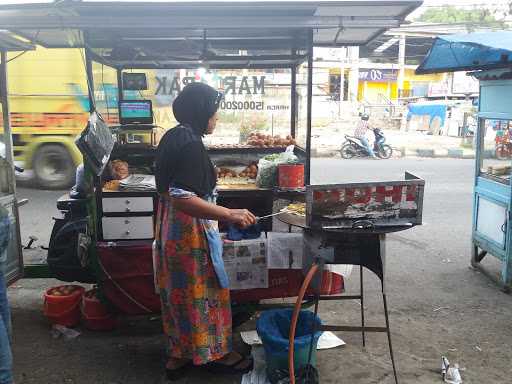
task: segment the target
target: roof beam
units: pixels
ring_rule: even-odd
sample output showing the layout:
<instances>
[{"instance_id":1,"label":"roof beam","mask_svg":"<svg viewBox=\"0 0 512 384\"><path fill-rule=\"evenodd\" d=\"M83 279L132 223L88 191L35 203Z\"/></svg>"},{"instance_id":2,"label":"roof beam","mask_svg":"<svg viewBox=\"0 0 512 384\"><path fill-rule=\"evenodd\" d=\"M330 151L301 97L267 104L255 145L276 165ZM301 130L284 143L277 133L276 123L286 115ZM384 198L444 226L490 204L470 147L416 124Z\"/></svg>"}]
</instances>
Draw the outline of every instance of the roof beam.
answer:
<instances>
[{"instance_id":1,"label":"roof beam","mask_svg":"<svg viewBox=\"0 0 512 384\"><path fill-rule=\"evenodd\" d=\"M177 18L154 16L143 17L103 16L68 16L64 17L52 15L41 17L27 16L14 18L0 12L0 25L5 29L16 30L31 29L29 30L58 29L124 29L131 25L141 29L212 29L218 28L227 29L237 29L256 28L261 30L272 28L290 28L294 29L311 28L325 29L336 28L393 28L399 26L400 20L392 18L340 17L320 16L306 16L302 17L290 16L267 17L263 18L255 16L231 17L208 17L184 16Z\"/></svg>"},{"instance_id":2,"label":"roof beam","mask_svg":"<svg viewBox=\"0 0 512 384\"><path fill-rule=\"evenodd\" d=\"M398 42L400 40L397 38L392 38L382 44L374 50L374 53L379 54L381 54L388 49Z\"/></svg>"}]
</instances>

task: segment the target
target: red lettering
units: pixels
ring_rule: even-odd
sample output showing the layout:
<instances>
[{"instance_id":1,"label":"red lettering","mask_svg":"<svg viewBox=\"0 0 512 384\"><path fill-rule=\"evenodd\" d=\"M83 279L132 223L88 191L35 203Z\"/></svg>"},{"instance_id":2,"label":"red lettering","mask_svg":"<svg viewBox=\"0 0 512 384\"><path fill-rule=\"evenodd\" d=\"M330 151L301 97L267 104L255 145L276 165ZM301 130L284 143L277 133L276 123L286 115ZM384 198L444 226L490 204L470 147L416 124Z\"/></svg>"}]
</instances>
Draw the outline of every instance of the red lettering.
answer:
<instances>
[{"instance_id":1,"label":"red lettering","mask_svg":"<svg viewBox=\"0 0 512 384\"><path fill-rule=\"evenodd\" d=\"M339 202L340 200L341 193L340 190L330 190L328 196L328 201L331 202Z\"/></svg>"},{"instance_id":2,"label":"red lettering","mask_svg":"<svg viewBox=\"0 0 512 384\"><path fill-rule=\"evenodd\" d=\"M357 194L355 194L355 196L354 203L363 204L367 204L371 201L372 193L372 189L370 188L361 188L357 189Z\"/></svg>"},{"instance_id":3,"label":"red lettering","mask_svg":"<svg viewBox=\"0 0 512 384\"><path fill-rule=\"evenodd\" d=\"M406 201L416 201L417 199L417 186L415 185L408 185L406 191Z\"/></svg>"},{"instance_id":4,"label":"red lettering","mask_svg":"<svg viewBox=\"0 0 512 384\"><path fill-rule=\"evenodd\" d=\"M380 186L376 187L376 201L379 202L383 202L385 201L385 197L387 197L391 196L394 203L400 203L402 198L402 186L393 186L392 189L386 189L390 187L383 186Z\"/></svg>"}]
</instances>

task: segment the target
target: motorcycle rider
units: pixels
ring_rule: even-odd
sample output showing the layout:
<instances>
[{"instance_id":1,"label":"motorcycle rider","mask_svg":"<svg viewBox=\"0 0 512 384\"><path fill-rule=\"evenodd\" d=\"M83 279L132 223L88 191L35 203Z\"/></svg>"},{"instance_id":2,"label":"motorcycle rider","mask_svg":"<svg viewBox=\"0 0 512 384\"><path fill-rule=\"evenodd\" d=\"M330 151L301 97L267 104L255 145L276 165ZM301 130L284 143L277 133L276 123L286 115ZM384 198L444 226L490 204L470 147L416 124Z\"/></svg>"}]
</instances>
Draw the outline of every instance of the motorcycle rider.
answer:
<instances>
[{"instance_id":1,"label":"motorcycle rider","mask_svg":"<svg viewBox=\"0 0 512 384\"><path fill-rule=\"evenodd\" d=\"M360 118L361 119L358 124L354 132L354 136L358 139L365 148L372 159L378 159L374 152L372 147L369 143L368 139L366 135L370 129L368 121L369 119L369 115L363 113Z\"/></svg>"}]
</instances>

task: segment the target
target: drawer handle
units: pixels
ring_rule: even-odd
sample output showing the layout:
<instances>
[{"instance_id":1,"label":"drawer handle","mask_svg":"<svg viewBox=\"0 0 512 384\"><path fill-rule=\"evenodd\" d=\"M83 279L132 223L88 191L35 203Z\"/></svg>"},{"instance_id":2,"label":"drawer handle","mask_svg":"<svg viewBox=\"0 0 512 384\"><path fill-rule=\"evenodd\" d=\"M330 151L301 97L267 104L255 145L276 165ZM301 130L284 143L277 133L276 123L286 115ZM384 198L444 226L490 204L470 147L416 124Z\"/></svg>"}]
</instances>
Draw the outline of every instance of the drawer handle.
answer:
<instances>
[{"instance_id":1,"label":"drawer handle","mask_svg":"<svg viewBox=\"0 0 512 384\"><path fill-rule=\"evenodd\" d=\"M131 211L130 208L126 208L125 210L126 212L130 212Z\"/></svg>"},{"instance_id":2,"label":"drawer handle","mask_svg":"<svg viewBox=\"0 0 512 384\"><path fill-rule=\"evenodd\" d=\"M130 200L126 200L125 202L126 204L130 204L132 202Z\"/></svg>"},{"instance_id":3,"label":"drawer handle","mask_svg":"<svg viewBox=\"0 0 512 384\"><path fill-rule=\"evenodd\" d=\"M128 229L125 233L126 235L130 235L130 231Z\"/></svg>"},{"instance_id":4,"label":"drawer handle","mask_svg":"<svg viewBox=\"0 0 512 384\"><path fill-rule=\"evenodd\" d=\"M125 220L125 224L130 224L130 221L129 220Z\"/></svg>"}]
</instances>

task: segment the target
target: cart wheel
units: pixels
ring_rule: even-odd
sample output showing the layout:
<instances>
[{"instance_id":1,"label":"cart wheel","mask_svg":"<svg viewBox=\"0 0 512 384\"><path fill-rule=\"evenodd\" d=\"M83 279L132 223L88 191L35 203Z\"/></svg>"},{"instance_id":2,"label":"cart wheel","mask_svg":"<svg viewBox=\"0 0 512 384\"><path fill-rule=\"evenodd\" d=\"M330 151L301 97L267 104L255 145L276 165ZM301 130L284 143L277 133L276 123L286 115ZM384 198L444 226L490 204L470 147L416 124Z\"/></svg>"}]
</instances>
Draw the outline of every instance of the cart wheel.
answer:
<instances>
[{"instance_id":1,"label":"cart wheel","mask_svg":"<svg viewBox=\"0 0 512 384\"><path fill-rule=\"evenodd\" d=\"M506 160L511 158L511 152L509 146L505 144L500 144L496 146L495 154L496 152L496 158L500 160Z\"/></svg>"},{"instance_id":2,"label":"cart wheel","mask_svg":"<svg viewBox=\"0 0 512 384\"><path fill-rule=\"evenodd\" d=\"M347 143L343 145L340 151L341 157L344 159L349 159L354 157L355 153L353 148L351 144Z\"/></svg>"},{"instance_id":3,"label":"cart wheel","mask_svg":"<svg viewBox=\"0 0 512 384\"><path fill-rule=\"evenodd\" d=\"M379 150L377 153L378 157L382 158L383 159L388 159L392 156L393 152L392 146L385 144L381 146L380 146Z\"/></svg>"}]
</instances>

